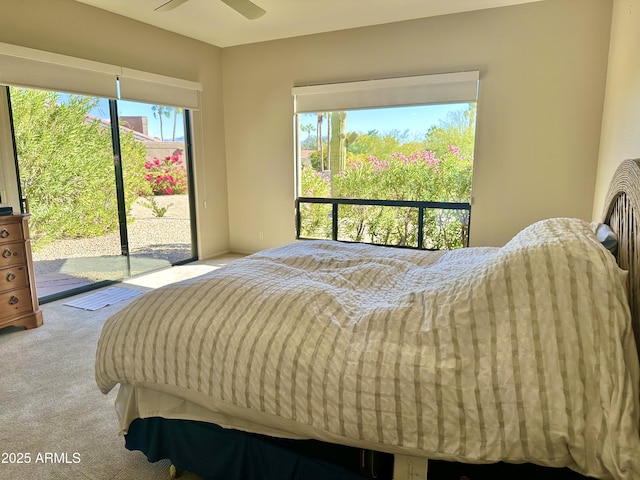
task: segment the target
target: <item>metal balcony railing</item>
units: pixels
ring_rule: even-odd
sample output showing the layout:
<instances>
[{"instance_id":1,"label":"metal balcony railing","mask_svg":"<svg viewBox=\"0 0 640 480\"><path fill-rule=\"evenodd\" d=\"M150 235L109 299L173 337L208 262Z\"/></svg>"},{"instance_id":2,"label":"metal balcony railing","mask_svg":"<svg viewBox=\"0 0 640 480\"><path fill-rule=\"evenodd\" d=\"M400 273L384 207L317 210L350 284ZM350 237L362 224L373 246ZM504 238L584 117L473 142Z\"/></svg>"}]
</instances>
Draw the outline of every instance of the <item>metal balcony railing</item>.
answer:
<instances>
[{"instance_id":1,"label":"metal balcony railing","mask_svg":"<svg viewBox=\"0 0 640 480\"><path fill-rule=\"evenodd\" d=\"M339 211L339 205L358 205L367 206L400 207L417 209L417 247L408 245L402 245L408 248L425 249L424 241L425 221L425 211L429 209L438 210L461 210L466 212L466 220L462 225L462 246L467 247L469 237L468 233L471 204L466 202L442 202L420 201L396 200L366 199L307 197L298 197L295 202L296 216L296 239L312 239L301 235L302 220L300 208L302 204L322 204L331 205L331 236L332 240L350 241L339 238L339 228L340 224Z\"/></svg>"}]
</instances>

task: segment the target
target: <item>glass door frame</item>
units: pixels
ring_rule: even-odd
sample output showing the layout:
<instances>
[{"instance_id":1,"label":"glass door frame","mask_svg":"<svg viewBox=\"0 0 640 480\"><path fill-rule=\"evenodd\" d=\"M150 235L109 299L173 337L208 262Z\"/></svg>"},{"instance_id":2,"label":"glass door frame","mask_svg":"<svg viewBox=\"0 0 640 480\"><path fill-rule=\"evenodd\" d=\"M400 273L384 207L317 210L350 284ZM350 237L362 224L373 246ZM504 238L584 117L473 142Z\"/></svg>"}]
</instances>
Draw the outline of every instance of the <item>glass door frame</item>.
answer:
<instances>
[{"instance_id":1,"label":"glass door frame","mask_svg":"<svg viewBox=\"0 0 640 480\"><path fill-rule=\"evenodd\" d=\"M131 277L131 259L129 247L124 189L124 182L121 153L119 119L118 113L117 100L109 99L110 125L113 152L114 172L115 177L121 252L126 258L126 268L125 275L122 279L97 281L90 284L39 297L39 303L43 304L119 283L123 280ZM191 256L173 263L172 265L182 265L198 260L195 190L195 176L193 172L193 155L191 113L189 109L184 109L184 122L185 162L187 167L188 196L191 242ZM10 92L10 86L5 86L6 92L10 130L16 179L20 210L23 214L28 212L28 200L24 197L20 178L20 173Z\"/></svg>"}]
</instances>

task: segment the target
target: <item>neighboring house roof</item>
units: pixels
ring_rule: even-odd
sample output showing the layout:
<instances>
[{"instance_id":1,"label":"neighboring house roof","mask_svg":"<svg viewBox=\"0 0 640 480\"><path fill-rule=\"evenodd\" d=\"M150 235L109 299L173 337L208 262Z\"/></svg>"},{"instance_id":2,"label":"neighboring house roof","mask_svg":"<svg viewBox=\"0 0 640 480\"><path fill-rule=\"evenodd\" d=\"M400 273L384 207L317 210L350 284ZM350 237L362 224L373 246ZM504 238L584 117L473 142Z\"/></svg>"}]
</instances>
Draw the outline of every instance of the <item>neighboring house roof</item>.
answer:
<instances>
[{"instance_id":1,"label":"neighboring house roof","mask_svg":"<svg viewBox=\"0 0 640 480\"><path fill-rule=\"evenodd\" d=\"M311 154L316 151L314 150L301 150L300 153L300 160L302 165L311 165Z\"/></svg>"},{"instance_id":2,"label":"neighboring house roof","mask_svg":"<svg viewBox=\"0 0 640 480\"><path fill-rule=\"evenodd\" d=\"M147 135L122 125L119 127L124 131L131 132L136 140L146 142L161 142L161 140L157 138ZM110 120L108 120L92 116L93 115L86 115L86 123L91 123L97 121L106 128L110 128L111 124Z\"/></svg>"}]
</instances>

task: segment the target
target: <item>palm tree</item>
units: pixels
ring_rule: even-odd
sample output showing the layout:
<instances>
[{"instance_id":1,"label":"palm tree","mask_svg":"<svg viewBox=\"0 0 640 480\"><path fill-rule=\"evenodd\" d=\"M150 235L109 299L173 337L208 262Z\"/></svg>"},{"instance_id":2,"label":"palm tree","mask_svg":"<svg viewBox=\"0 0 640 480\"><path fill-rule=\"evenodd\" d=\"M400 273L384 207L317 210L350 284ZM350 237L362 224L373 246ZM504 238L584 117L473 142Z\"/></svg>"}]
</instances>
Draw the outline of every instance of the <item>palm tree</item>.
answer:
<instances>
[{"instance_id":1,"label":"palm tree","mask_svg":"<svg viewBox=\"0 0 640 480\"><path fill-rule=\"evenodd\" d=\"M300 130L307 133L307 137L304 143L302 144L307 148L309 148L310 140L310 135L314 128L313 124L305 124L307 125L302 125L300 126Z\"/></svg>"},{"instance_id":2,"label":"palm tree","mask_svg":"<svg viewBox=\"0 0 640 480\"><path fill-rule=\"evenodd\" d=\"M168 107L160 105L152 105L152 109L154 117L159 119L160 127L160 133L161 141L164 141L163 128L163 116L169 118L170 114L171 107Z\"/></svg>"},{"instance_id":3,"label":"palm tree","mask_svg":"<svg viewBox=\"0 0 640 480\"><path fill-rule=\"evenodd\" d=\"M176 134L177 116L183 114L185 109L181 108L172 108L173 114L173 138L172 136L174 143L176 140Z\"/></svg>"},{"instance_id":4,"label":"palm tree","mask_svg":"<svg viewBox=\"0 0 640 480\"><path fill-rule=\"evenodd\" d=\"M317 139L316 138L317 144L317 149L319 153L320 163L321 167L321 171L324 171L324 157L322 137L322 124L324 115L321 111L317 115L317 127L316 131Z\"/></svg>"}]
</instances>

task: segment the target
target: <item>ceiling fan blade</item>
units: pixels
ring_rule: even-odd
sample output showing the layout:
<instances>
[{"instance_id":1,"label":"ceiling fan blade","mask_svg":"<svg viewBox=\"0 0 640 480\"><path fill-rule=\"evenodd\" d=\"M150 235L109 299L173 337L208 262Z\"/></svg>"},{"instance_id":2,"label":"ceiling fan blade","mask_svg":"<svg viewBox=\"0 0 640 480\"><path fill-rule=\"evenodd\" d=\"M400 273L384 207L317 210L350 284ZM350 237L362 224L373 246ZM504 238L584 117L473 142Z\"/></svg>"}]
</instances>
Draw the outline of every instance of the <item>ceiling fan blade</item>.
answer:
<instances>
[{"instance_id":1,"label":"ceiling fan blade","mask_svg":"<svg viewBox=\"0 0 640 480\"><path fill-rule=\"evenodd\" d=\"M267 12L249 0L220 0L235 10L242 15L251 20L256 19L264 15Z\"/></svg>"},{"instance_id":2,"label":"ceiling fan blade","mask_svg":"<svg viewBox=\"0 0 640 480\"><path fill-rule=\"evenodd\" d=\"M189 0L168 0L168 1L153 10L156 11L166 11L171 10L181 5L187 1Z\"/></svg>"}]
</instances>

